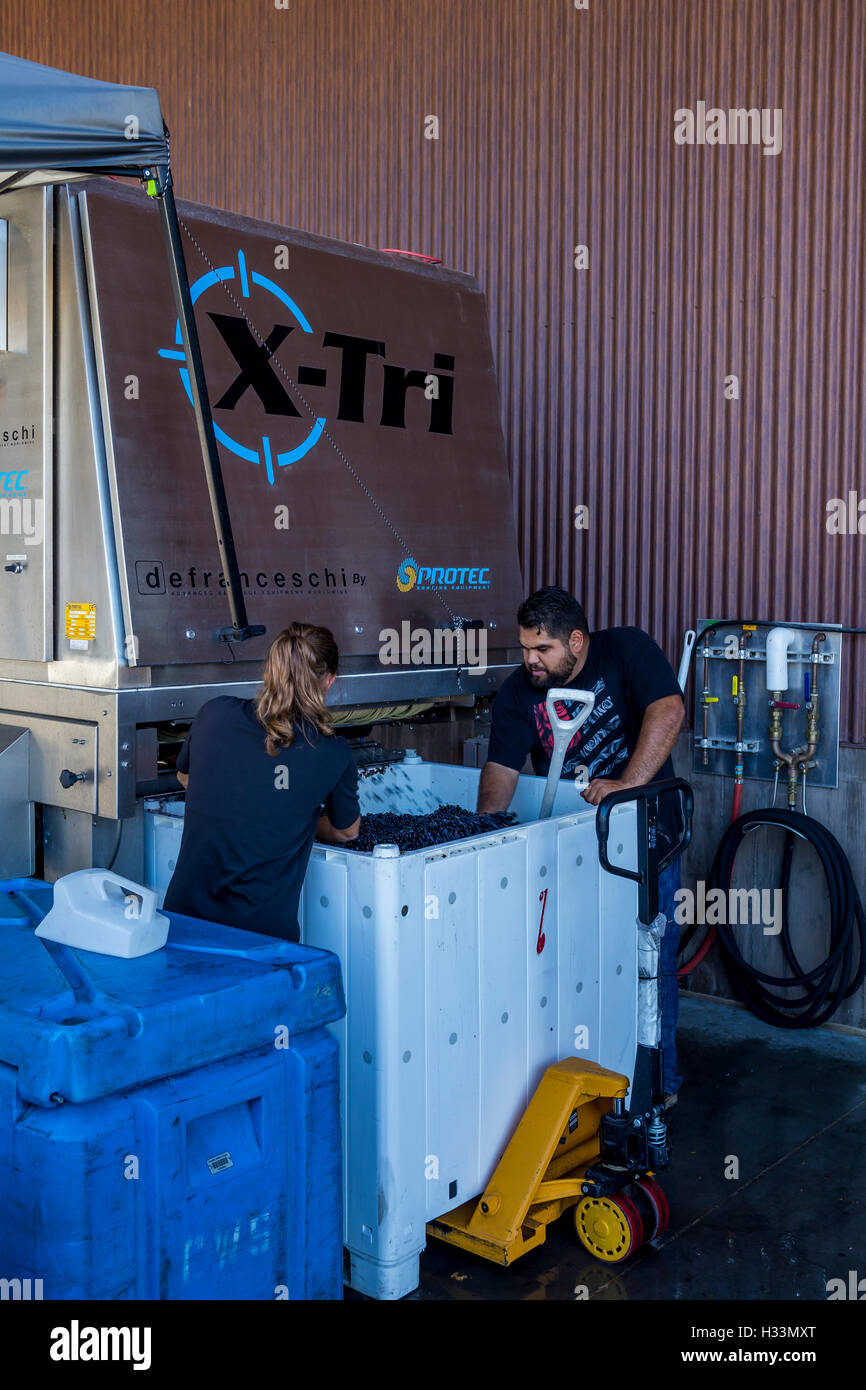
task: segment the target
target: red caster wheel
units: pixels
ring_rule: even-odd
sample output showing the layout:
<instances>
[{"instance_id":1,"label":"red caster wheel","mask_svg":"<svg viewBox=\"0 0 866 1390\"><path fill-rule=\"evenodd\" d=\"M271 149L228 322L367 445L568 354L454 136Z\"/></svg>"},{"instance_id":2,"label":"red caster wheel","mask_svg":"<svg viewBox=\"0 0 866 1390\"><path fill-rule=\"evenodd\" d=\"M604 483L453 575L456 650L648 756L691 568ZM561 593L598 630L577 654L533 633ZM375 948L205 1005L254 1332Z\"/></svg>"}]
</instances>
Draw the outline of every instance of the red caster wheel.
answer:
<instances>
[{"instance_id":1,"label":"red caster wheel","mask_svg":"<svg viewBox=\"0 0 866 1390\"><path fill-rule=\"evenodd\" d=\"M605 1197L584 1197L573 1207L576 1236L589 1253L604 1262L617 1263L624 1261L640 1247L644 1238L643 1224L639 1210L630 1197L623 1192Z\"/></svg>"},{"instance_id":2,"label":"red caster wheel","mask_svg":"<svg viewBox=\"0 0 866 1390\"><path fill-rule=\"evenodd\" d=\"M664 1234L669 1224L670 1212L669 1204L662 1188L654 1178L647 1176L636 1179L635 1185L637 1201L642 1213L646 1242Z\"/></svg>"}]
</instances>

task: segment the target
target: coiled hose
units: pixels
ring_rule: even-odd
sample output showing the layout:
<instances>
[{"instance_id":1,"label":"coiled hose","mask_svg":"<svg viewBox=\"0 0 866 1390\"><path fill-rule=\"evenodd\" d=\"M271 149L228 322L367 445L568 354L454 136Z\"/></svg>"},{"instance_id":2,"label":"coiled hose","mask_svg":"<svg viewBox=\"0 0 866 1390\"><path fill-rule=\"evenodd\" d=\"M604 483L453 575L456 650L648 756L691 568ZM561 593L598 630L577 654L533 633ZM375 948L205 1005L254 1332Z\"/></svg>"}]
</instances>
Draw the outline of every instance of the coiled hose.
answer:
<instances>
[{"instance_id":1,"label":"coiled hose","mask_svg":"<svg viewBox=\"0 0 866 1390\"><path fill-rule=\"evenodd\" d=\"M738 946L730 923L719 923L715 928L733 979L744 1001L760 1019L783 1028L816 1027L828 1020L844 1000L855 993L866 975L866 918L848 858L833 834L821 822L797 812L767 809L748 812L729 825L716 851L708 888L722 889L727 903L736 854L749 828L760 825L778 826L786 830L782 877L782 922L779 940L792 976L784 977L767 974L745 960ZM830 902L830 950L825 960L807 972L799 963L792 943L788 910L791 867L797 834L809 842L818 854L828 887ZM799 998L786 998L771 991L780 987L788 990L800 987L803 992Z\"/></svg>"}]
</instances>

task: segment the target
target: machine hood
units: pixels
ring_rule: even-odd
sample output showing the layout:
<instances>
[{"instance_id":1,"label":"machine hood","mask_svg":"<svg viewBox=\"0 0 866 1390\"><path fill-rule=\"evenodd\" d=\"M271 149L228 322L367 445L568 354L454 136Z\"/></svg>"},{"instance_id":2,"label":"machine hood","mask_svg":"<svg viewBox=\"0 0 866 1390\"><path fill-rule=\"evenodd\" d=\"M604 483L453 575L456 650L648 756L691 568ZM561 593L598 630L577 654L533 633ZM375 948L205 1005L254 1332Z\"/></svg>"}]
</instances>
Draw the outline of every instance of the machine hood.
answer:
<instances>
[{"instance_id":1,"label":"machine hood","mask_svg":"<svg viewBox=\"0 0 866 1390\"><path fill-rule=\"evenodd\" d=\"M217 542L190 392L190 378L156 207L142 189L98 180L53 189L12 189L0 201L10 233L11 352L0 356L5 422L27 434L12 459L35 507L43 474L45 564L39 565L36 543L5 544L9 554L32 551L21 573L1 573L0 662L28 663L15 674L39 679L33 662L50 661L52 682L112 686L189 679L252 678L275 635L293 619L321 622L334 630L349 673L411 669L417 679L393 698L448 692L442 657L411 635L471 626L484 630L489 665L506 662L522 588L485 297L471 275L211 209L177 204L242 589L249 618L265 632L238 645L220 639L228 618L225 565ZM437 683L422 679L433 658Z\"/></svg>"}]
</instances>

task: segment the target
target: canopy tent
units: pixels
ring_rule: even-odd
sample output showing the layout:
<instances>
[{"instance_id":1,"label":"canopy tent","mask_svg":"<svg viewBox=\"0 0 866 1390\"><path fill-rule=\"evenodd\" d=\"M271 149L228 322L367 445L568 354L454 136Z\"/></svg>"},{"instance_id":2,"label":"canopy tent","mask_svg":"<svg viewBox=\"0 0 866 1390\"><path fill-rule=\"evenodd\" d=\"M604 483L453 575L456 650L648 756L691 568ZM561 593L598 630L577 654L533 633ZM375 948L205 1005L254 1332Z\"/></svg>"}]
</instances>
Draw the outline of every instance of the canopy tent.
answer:
<instances>
[{"instance_id":1,"label":"canopy tent","mask_svg":"<svg viewBox=\"0 0 866 1390\"><path fill-rule=\"evenodd\" d=\"M164 123L156 90L101 82L0 53L0 195L9 188L101 174L140 177L159 206L173 289L187 362L201 449L233 626L219 633L221 638L241 641L265 630L248 624L194 316L171 181L168 131Z\"/></svg>"},{"instance_id":2,"label":"canopy tent","mask_svg":"<svg viewBox=\"0 0 866 1390\"><path fill-rule=\"evenodd\" d=\"M54 181L69 174L95 173L125 175L156 167L169 171L169 146L157 93L153 89L121 86L71 74L0 52L0 169L12 172L16 183ZM0 186L9 186L9 177L0 179Z\"/></svg>"}]
</instances>

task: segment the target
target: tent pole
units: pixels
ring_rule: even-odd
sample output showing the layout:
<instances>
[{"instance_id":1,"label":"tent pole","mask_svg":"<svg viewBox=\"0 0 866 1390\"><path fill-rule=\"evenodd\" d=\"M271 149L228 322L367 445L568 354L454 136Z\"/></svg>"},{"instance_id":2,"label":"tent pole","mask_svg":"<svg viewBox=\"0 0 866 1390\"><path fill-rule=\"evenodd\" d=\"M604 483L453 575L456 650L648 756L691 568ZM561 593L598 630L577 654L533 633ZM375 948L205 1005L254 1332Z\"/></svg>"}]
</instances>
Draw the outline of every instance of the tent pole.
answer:
<instances>
[{"instance_id":1,"label":"tent pole","mask_svg":"<svg viewBox=\"0 0 866 1390\"><path fill-rule=\"evenodd\" d=\"M159 180L160 186L156 193L168 256L171 279L185 353L199 440L233 627L220 630L220 640L242 641L265 633L265 627L248 623L228 508L193 308L170 172Z\"/></svg>"}]
</instances>

